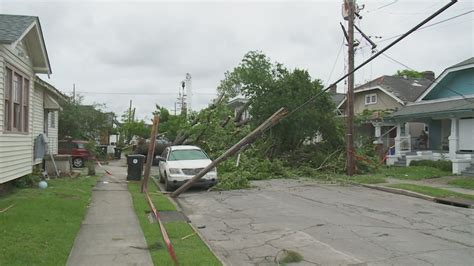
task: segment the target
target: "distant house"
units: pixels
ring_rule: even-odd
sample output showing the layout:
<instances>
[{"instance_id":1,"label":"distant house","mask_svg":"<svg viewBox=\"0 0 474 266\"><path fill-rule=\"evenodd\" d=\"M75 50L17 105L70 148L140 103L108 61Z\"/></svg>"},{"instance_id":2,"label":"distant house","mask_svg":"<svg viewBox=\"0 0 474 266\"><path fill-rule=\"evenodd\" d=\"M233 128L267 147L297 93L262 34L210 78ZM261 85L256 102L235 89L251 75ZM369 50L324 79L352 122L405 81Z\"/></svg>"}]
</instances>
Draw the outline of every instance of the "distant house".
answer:
<instances>
[{"instance_id":1,"label":"distant house","mask_svg":"<svg viewBox=\"0 0 474 266\"><path fill-rule=\"evenodd\" d=\"M439 77L419 96L415 102L404 107L390 116L395 122L397 126L396 154L389 159L389 165L401 160L407 165L413 160L429 159L433 160L442 159L450 159L453 164L453 173L460 174L465 170L465 174L473 174L472 167L474 160L474 57L445 69ZM418 149L414 152L404 152L401 146L403 141L406 137L407 131L403 129L407 123L427 123L428 144L422 150Z\"/></svg>"},{"instance_id":2,"label":"distant house","mask_svg":"<svg viewBox=\"0 0 474 266\"><path fill-rule=\"evenodd\" d=\"M346 99L346 94L344 93L338 93L336 88L338 87L334 86L330 88L328 92L330 95L331 99L336 107L336 111L335 112L337 116L342 116L344 115L344 111L345 110L341 109Z\"/></svg>"},{"instance_id":3,"label":"distant house","mask_svg":"<svg viewBox=\"0 0 474 266\"><path fill-rule=\"evenodd\" d=\"M249 99L244 96L240 95L238 95L235 97L230 99L227 105L230 109L234 111L234 118L239 121L235 121L238 122L245 121L249 119L250 119L249 108L248 103L249 105ZM236 117L238 116L240 112L241 112L241 113L240 117ZM244 110L242 111L242 109L246 109Z\"/></svg>"},{"instance_id":4,"label":"distant house","mask_svg":"<svg viewBox=\"0 0 474 266\"><path fill-rule=\"evenodd\" d=\"M415 101L427 88L433 81L434 77L434 73L430 71L424 72L425 78L413 78L385 75L359 86L354 89L354 113L360 117L365 119L362 124L356 131L359 136L367 136L374 137L383 143L384 150L386 151L395 144L395 140L396 133L394 128L395 124L391 121L385 121L384 116L400 109L410 103ZM419 136L426 126L422 123L414 122L407 125L407 134L408 140L401 146L408 151L415 142L411 136ZM346 98L338 105L339 112L344 116L346 105Z\"/></svg>"},{"instance_id":5,"label":"distant house","mask_svg":"<svg viewBox=\"0 0 474 266\"><path fill-rule=\"evenodd\" d=\"M42 163L42 157L35 153L35 142L40 134L44 133L45 139L49 144L48 151L53 154L57 153L58 112L60 108L58 101L63 95L51 85L37 77L36 74L51 74L51 69L39 19L33 16L0 15L0 158L0 184L15 179L32 172L33 166Z\"/></svg>"}]
</instances>

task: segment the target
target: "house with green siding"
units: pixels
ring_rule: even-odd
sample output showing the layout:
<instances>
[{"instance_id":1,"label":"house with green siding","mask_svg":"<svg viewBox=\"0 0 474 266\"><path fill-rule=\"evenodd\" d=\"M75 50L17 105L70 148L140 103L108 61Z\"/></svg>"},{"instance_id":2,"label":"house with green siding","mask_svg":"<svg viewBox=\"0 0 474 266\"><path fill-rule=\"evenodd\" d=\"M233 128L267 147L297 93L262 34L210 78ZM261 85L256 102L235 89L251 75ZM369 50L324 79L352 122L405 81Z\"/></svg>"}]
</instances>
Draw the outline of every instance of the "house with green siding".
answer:
<instances>
[{"instance_id":1,"label":"house with green siding","mask_svg":"<svg viewBox=\"0 0 474 266\"><path fill-rule=\"evenodd\" d=\"M432 160L446 159L452 162L454 174L474 175L474 57L473 57L445 69L442 73L418 98L415 102L404 107L389 116L397 123L397 135L395 143L395 155L389 156L387 163L392 164L401 159L408 166L410 161L427 159ZM428 137L426 147L422 150L403 152L401 148L405 133L404 126L409 122L416 122L425 123Z\"/></svg>"},{"instance_id":2,"label":"house with green siding","mask_svg":"<svg viewBox=\"0 0 474 266\"><path fill-rule=\"evenodd\" d=\"M58 132L58 113L60 107L57 101L65 96L51 85L39 78L36 74L51 74L50 62L48 56L39 19L34 16L24 16L0 14L0 184L7 182L31 173L34 166L41 164L44 153L35 152L35 147L40 146L35 144L40 137L47 144L42 148L51 154L57 154Z\"/></svg>"}]
</instances>

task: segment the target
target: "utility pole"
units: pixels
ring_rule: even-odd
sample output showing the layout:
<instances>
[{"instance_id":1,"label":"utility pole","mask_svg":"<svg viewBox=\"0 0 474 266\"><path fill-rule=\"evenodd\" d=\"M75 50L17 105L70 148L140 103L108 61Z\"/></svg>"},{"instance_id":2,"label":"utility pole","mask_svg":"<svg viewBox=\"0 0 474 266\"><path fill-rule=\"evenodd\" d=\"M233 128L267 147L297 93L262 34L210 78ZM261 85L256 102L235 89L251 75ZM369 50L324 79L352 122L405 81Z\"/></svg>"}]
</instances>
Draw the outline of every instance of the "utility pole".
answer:
<instances>
[{"instance_id":1,"label":"utility pole","mask_svg":"<svg viewBox=\"0 0 474 266\"><path fill-rule=\"evenodd\" d=\"M129 108L128 117L128 122L130 123L131 122L132 108L132 100L130 100Z\"/></svg>"},{"instance_id":2,"label":"utility pole","mask_svg":"<svg viewBox=\"0 0 474 266\"><path fill-rule=\"evenodd\" d=\"M154 157L156 138L159 122L160 117L158 113L157 115L154 116L152 129L151 131L150 142L148 148L147 158L144 171L144 178L142 182L141 191L142 193L147 191L150 174L151 167Z\"/></svg>"},{"instance_id":3,"label":"utility pole","mask_svg":"<svg viewBox=\"0 0 474 266\"><path fill-rule=\"evenodd\" d=\"M184 116L187 116L187 101L186 99L187 95L185 90L186 86L186 82L184 79L181 83L180 97L177 99L180 101L179 105L180 103L181 110L181 114L184 114ZM181 93L182 90L182 95Z\"/></svg>"},{"instance_id":4,"label":"utility pole","mask_svg":"<svg viewBox=\"0 0 474 266\"><path fill-rule=\"evenodd\" d=\"M76 103L75 98L76 100L75 95L76 95L75 88L75 83L73 83L73 103L74 105Z\"/></svg>"},{"instance_id":5,"label":"utility pole","mask_svg":"<svg viewBox=\"0 0 474 266\"><path fill-rule=\"evenodd\" d=\"M186 113L191 113L192 109L192 100L193 96L192 85L192 77L190 73L186 73L185 82L186 91L187 97L187 101L186 105L188 112Z\"/></svg>"},{"instance_id":6,"label":"utility pole","mask_svg":"<svg viewBox=\"0 0 474 266\"><path fill-rule=\"evenodd\" d=\"M346 105L347 113L347 135L346 139L347 143L346 151L347 159L347 174L352 177L355 173L355 162L354 139L354 72L354 22L355 16L354 12L355 6L355 0L344 0L344 7L348 13L348 36L347 34L348 42L348 73L352 73L348 76L347 101L347 107Z\"/></svg>"}]
</instances>

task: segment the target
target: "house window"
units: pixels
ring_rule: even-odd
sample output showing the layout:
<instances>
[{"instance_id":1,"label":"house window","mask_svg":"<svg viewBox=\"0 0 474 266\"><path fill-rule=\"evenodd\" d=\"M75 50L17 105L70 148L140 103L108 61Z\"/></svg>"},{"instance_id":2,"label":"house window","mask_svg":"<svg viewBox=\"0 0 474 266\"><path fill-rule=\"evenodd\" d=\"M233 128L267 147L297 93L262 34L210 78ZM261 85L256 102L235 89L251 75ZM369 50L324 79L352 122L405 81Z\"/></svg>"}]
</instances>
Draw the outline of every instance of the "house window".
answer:
<instances>
[{"instance_id":1,"label":"house window","mask_svg":"<svg viewBox=\"0 0 474 266\"><path fill-rule=\"evenodd\" d=\"M6 67L5 76L5 88L4 111L4 131L13 132L28 132L29 98L29 80L27 79L21 74L12 68Z\"/></svg>"},{"instance_id":2,"label":"house window","mask_svg":"<svg viewBox=\"0 0 474 266\"><path fill-rule=\"evenodd\" d=\"M23 132L28 132L29 128L29 84L29 80L25 79L24 78L23 89L23 98L22 103L23 121L22 120L23 127Z\"/></svg>"},{"instance_id":3,"label":"house window","mask_svg":"<svg viewBox=\"0 0 474 266\"><path fill-rule=\"evenodd\" d=\"M6 70L5 83L5 93L4 114L4 130L7 131L11 131L11 95L12 87L11 89L12 83L12 77L13 73L12 70L7 68Z\"/></svg>"},{"instance_id":4,"label":"house window","mask_svg":"<svg viewBox=\"0 0 474 266\"><path fill-rule=\"evenodd\" d=\"M54 111L50 113L51 115L50 119L51 118L50 126L51 128L55 128L55 113Z\"/></svg>"},{"instance_id":5,"label":"house window","mask_svg":"<svg viewBox=\"0 0 474 266\"><path fill-rule=\"evenodd\" d=\"M365 96L365 105L374 104L378 103L377 102L377 94L370 94Z\"/></svg>"},{"instance_id":6,"label":"house window","mask_svg":"<svg viewBox=\"0 0 474 266\"><path fill-rule=\"evenodd\" d=\"M48 128L49 122L48 124L49 118L49 112L46 110L44 110L44 114L43 115L44 119L43 124L43 130L44 134L48 135Z\"/></svg>"}]
</instances>

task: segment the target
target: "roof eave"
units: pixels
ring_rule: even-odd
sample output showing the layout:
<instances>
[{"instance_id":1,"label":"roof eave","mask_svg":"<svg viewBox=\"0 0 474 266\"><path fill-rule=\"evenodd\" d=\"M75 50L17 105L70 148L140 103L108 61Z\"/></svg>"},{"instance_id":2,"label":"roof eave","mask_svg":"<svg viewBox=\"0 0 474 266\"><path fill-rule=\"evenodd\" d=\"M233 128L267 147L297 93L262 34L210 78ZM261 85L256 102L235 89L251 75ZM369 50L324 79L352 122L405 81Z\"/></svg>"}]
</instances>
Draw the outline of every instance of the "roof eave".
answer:
<instances>
[{"instance_id":1,"label":"roof eave","mask_svg":"<svg viewBox=\"0 0 474 266\"><path fill-rule=\"evenodd\" d=\"M453 66L444 70L428 87L415 101L415 102L419 102L423 100L423 98L427 96L446 76L450 73L465 69L471 68L474 67L473 63L469 64L467 64L459 66Z\"/></svg>"},{"instance_id":2,"label":"roof eave","mask_svg":"<svg viewBox=\"0 0 474 266\"><path fill-rule=\"evenodd\" d=\"M469 108L467 109L461 109L449 111L443 110L433 112L419 113L415 113L399 115L395 115L393 114L387 117L387 118L397 120L415 119L426 118L430 118L436 116L436 117L440 117L440 115L444 115L442 116L445 117L455 114L460 114L464 113L469 114L474 114L474 109Z\"/></svg>"},{"instance_id":3,"label":"roof eave","mask_svg":"<svg viewBox=\"0 0 474 266\"><path fill-rule=\"evenodd\" d=\"M35 19L27 28L18 39L12 42L8 42L5 44L9 44L13 47L17 47L16 46L36 25L36 31L39 37L39 40L43 59L45 62L46 67L34 67L34 71L36 69L40 69L38 70L42 72L36 72L38 73L47 74L48 76L53 73L52 72L52 71L48 54L46 47L42 30L40 22L38 17L35 17Z\"/></svg>"},{"instance_id":4,"label":"roof eave","mask_svg":"<svg viewBox=\"0 0 474 266\"><path fill-rule=\"evenodd\" d=\"M38 30L41 41L41 46L44 53L44 58L47 64L48 72L47 74L50 75L52 74L52 70L48 54L46 47L44 38L41 25L38 17L37 16L36 21L38 26Z\"/></svg>"},{"instance_id":5,"label":"roof eave","mask_svg":"<svg viewBox=\"0 0 474 266\"><path fill-rule=\"evenodd\" d=\"M35 76L35 82L37 83L56 96L60 99L60 100L65 101L67 100L67 96L65 95L57 89L52 85L43 80L37 76Z\"/></svg>"}]
</instances>

